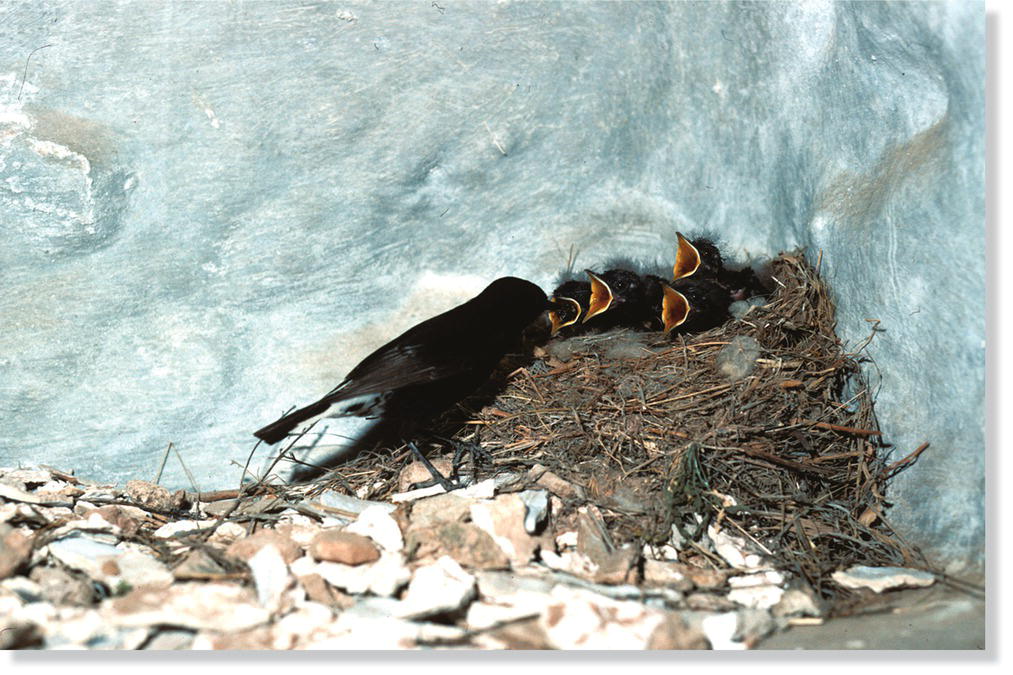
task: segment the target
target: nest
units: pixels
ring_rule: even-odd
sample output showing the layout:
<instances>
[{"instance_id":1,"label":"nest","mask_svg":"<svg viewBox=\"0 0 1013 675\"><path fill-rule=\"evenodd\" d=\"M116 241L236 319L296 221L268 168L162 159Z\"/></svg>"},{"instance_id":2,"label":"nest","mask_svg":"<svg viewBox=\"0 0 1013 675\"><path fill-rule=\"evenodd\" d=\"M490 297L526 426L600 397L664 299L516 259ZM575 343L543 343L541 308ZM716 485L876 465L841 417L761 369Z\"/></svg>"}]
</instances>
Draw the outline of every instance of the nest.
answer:
<instances>
[{"instance_id":1,"label":"nest","mask_svg":"<svg viewBox=\"0 0 1013 675\"><path fill-rule=\"evenodd\" d=\"M436 425L460 445L479 448L471 467L479 480L503 472L524 472L538 463L581 489L587 500L565 502L553 521L558 533L572 528L576 508L589 501L599 507L614 542L662 545L676 533L689 544L679 552L686 562L723 569L729 564L695 542L713 524L749 541L778 568L795 572L838 609L848 604L850 592L829 582L831 572L853 565L911 565L922 559L896 535L884 516L886 483L925 447L893 465L885 463L870 394L859 370L860 352L846 353L835 333L835 307L817 271L799 254L785 254L770 264L774 288L765 304L752 306L744 315L708 332L683 336L617 331L547 341L522 366L511 365L505 377ZM412 456L403 448L366 454L327 477L320 487L356 492L363 497L382 500L400 489L398 478ZM428 454L452 456L452 444L444 444Z\"/></svg>"}]
</instances>

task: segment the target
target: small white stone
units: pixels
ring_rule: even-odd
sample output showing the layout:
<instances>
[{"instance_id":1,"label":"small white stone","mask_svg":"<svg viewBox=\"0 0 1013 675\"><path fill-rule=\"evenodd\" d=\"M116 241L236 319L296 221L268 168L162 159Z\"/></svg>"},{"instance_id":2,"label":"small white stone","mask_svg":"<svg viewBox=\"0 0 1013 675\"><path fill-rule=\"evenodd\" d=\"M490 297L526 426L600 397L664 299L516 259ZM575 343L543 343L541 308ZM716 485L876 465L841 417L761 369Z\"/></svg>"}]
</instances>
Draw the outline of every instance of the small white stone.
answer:
<instances>
[{"instance_id":1,"label":"small white stone","mask_svg":"<svg viewBox=\"0 0 1013 675\"><path fill-rule=\"evenodd\" d=\"M406 592L398 616L405 618L419 618L459 610L475 596L475 578L464 570L453 558L444 555L431 564L416 569Z\"/></svg>"},{"instance_id":2,"label":"small white stone","mask_svg":"<svg viewBox=\"0 0 1013 675\"><path fill-rule=\"evenodd\" d=\"M352 594L364 593L370 591L379 596L392 596L411 579L411 573L403 563L399 554L386 552L381 553L380 559L373 563L354 566L331 562L319 562L316 567L316 572L330 584Z\"/></svg>"},{"instance_id":3,"label":"small white stone","mask_svg":"<svg viewBox=\"0 0 1013 675\"><path fill-rule=\"evenodd\" d=\"M555 539L557 547L561 549L566 548L576 548L578 540L578 533L575 531L568 531L557 535Z\"/></svg>"},{"instance_id":4,"label":"small white stone","mask_svg":"<svg viewBox=\"0 0 1013 675\"><path fill-rule=\"evenodd\" d=\"M551 595L551 603L539 619L539 624L553 647L560 649L642 649L647 647L653 633L665 617L662 612L635 601L614 600L590 591L570 587L560 584L553 588Z\"/></svg>"},{"instance_id":5,"label":"small white stone","mask_svg":"<svg viewBox=\"0 0 1013 675\"><path fill-rule=\"evenodd\" d=\"M737 569L753 570L763 566L762 558L749 550L750 544L740 537L729 534L727 530L719 529L712 524L708 528L708 535L716 551L728 564Z\"/></svg>"},{"instance_id":6,"label":"small white stone","mask_svg":"<svg viewBox=\"0 0 1013 675\"><path fill-rule=\"evenodd\" d=\"M189 520L181 520L179 521L171 521L160 527L153 532L153 536L160 538L169 538L181 533L200 530L211 526L217 521L213 520L203 520L199 521Z\"/></svg>"},{"instance_id":7,"label":"small white stone","mask_svg":"<svg viewBox=\"0 0 1013 675\"><path fill-rule=\"evenodd\" d=\"M391 516L389 512L385 507L377 505L370 505L362 511L356 521L349 525L345 530L371 538L385 550L389 552L397 552L402 550L404 546L403 536L397 523Z\"/></svg>"},{"instance_id":8,"label":"small white stone","mask_svg":"<svg viewBox=\"0 0 1013 675\"><path fill-rule=\"evenodd\" d=\"M705 617L702 622L702 629L714 650L746 650L746 643L733 641L733 637L737 631L738 621L737 612L728 612Z\"/></svg>"},{"instance_id":9,"label":"small white stone","mask_svg":"<svg viewBox=\"0 0 1013 675\"><path fill-rule=\"evenodd\" d=\"M260 548L247 562L253 576L260 605L273 613L279 610L282 596L293 580L281 554L275 546L267 545Z\"/></svg>"},{"instance_id":10,"label":"small white stone","mask_svg":"<svg viewBox=\"0 0 1013 675\"><path fill-rule=\"evenodd\" d=\"M784 583L785 579L784 575L780 572L775 570L765 570L752 574L735 576L728 578L728 584L733 588L743 588L770 585L778 586Z\"/></svg>"},{"instance_id":11,"label":"small white stone","mask_svg":"<svg viewBox=\"0 0 1013 675\"><path fill-rule=\"evenodd\" d=\"M783 589L777 586L771 585L764 585L760 586L752 586L732 589L727 596L729 600L746 607L757 609L767 609L777 604L780 600L784 593Z\"/></svg>"},{"instance_id":12,"label":"small white stone","mask_svg":"<svg viewBox=\"0 0 1013 675\"><path fill-rule=\"evenodd\" d=\"M870 589L877 593L896 588L907 587L924 587L932 585L936 577L930 572L915 569L894 567L853 566L847 570L840 570L833 573L831 578L842 586L853 589L864 588Z\"/></svg>"}]
</instances>

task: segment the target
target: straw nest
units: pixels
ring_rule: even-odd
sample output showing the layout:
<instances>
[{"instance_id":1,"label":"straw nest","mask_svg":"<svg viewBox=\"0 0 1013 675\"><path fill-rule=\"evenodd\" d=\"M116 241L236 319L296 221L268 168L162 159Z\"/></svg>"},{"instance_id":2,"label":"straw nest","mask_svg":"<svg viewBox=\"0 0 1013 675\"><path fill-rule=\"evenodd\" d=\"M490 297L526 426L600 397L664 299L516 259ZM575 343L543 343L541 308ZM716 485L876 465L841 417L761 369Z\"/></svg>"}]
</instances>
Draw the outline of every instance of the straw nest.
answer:
<instances>
[{"instance_id":1,"label":"straw nest","mask_svg":"<svg viewBox=\"0 0 1013 675\"><path fill-rule=\"evenodd\" d=\"M688 561L724 569L728 563L694 542L713 523L749 540L779 567L802 575L824 598L846 604L848 592L829 582L831 572L854 564L913 565L918 554L899 539L884 516L886 483L918 454L887 465L870 395L859 370L861 348L848 354L835 334L835 308L824 282L801 254L783 254L770 264L773 290L765 302L712 331L684 336L619 331L548 340L544 334L535 337L534 358L506 363L489 387L444 417L433 429L461 446L479 450L464 461L451 443L432 444L429 457L456 457L460 470L481 480L503 472L522 472L538 463L583 490L584 500L569 499L553 521L557 533L573 528L574 510L586 501L599 506L614 542L661 545L677 533L688 543L679 555ZM320 481L319 487L355 492L370 499L385 499L402 488L397 480L412 456L403 447L366 453Z\"/></svg>"}]
</instances>

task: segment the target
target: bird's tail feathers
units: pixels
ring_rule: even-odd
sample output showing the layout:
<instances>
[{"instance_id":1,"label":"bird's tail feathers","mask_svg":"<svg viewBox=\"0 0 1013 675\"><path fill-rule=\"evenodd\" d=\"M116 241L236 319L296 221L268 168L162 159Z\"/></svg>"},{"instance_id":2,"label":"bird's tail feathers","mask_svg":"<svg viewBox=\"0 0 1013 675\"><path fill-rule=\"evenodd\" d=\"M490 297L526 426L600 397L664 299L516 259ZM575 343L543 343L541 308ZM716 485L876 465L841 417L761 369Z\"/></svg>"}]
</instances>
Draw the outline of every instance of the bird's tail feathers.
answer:
<instances>
[{"instance_id":1,"label":"bird's tail feathers","mask_svg":"<svg viewBox=\"0 0 1013 675\"><path fill-rule=\"evenodd\" d=\"M254 432L255 436L270 445L277 443L283 439L295 428L300 424L327 411L331 404L325 400L322 400L288 414L276 421Z\"/></svg>"}]
</instances>

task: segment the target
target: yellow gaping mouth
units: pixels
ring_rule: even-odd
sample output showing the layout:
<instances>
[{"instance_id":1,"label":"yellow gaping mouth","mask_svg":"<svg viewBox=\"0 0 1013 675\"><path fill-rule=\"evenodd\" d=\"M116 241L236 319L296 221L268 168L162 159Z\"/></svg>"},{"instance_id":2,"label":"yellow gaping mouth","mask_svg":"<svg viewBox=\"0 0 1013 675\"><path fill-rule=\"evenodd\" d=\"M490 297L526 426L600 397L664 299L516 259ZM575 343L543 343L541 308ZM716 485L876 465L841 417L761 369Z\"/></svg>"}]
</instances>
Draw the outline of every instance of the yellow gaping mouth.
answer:
<instances>
[{"instance_id":1,"label":"yellow gaping mouth","mask_svg":"<svg viewBox=\"0 0 1013 675\"><path fill-rule=\"evenodd\" d=\"M564 320L559 317L559 312L555 310L549 311L549 316L551 323L551 331L550 336L554 336L562 329L577 322L580 317L582 311L578 301L572 298L562 296L554 297L549 301L559 304L563 302L571 303L573 307L573 314L572 318L568 320Z\"/></svg>"},{"instance_id":2,"label":"yellow gaping mouth","mask_svg":"<svg viewBox=\"0 0 1013 675\"><path fill-rule=\"evenodd\" d=\"M589 270L584 270L590 279L591 287L591 297L588 308L582 322L586 322L595 316L608 310L613 301L613 294L607 283L597 275Z\"/></svg>"},{"instance_id":3,"label":"yellow gaping mouth","mask_svg":"<svg viewBox=\"0 0 1013 675\"><path fill-rule=\"evenodd\" d=\"M663 287L664 296L662 306L662 319L664 323L664 331L667 333L685 322L689 315L691 308L687 298L680 292L666 285Z\"/></svg>"},{"instance_id":4,"label":"yellow gaping mouth","mask_svg":"<svg viewBox=\"0 0 1013 675\"><path fill-rule=\"evenodd\" d=\"M678 248L675 263L673 267L673 279L676 280L690 276L697 271L701 263L701 257L696 247L688 240L681 233L677 232L678 242Z\"/></svg>"}]
</instances>

